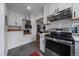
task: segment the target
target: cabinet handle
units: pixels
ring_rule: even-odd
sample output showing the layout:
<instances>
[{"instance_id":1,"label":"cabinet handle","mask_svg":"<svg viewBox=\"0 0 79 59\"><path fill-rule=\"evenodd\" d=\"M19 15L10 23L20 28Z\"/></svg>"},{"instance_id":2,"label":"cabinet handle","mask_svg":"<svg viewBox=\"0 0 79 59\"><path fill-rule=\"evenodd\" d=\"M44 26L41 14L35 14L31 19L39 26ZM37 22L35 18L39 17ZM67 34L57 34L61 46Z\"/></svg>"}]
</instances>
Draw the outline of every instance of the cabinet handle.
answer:
<instances>
[{"instance_id":1,"label":"cabinet handle","mask_svg":"<svg viewBox=\"0 0 79 59\"><path fill-rule=\"evenodd\" d=\"M74 10L74 16L75 18L76 13Z\"/></svg>"},{"instance_id":2,"label":"cabinet handle","mask_svg":"<svg viewBox=\"0 0 79 59\"><path fill-rule=\"evenodd\" d=\"M17 25L17 22L15 22L15 25Z\"/></svg>"},{"instance_id":3,"label":"cabinet handle","mask_svg":"<svg viewBox=\"0 0 79 59\"><path fill-rule=\"evenodd\" d=\"M57 8L57 12L59 12L59 8Z\"/></svg>"},{"instance_id":4,"label":"cabinet handle","mask_svg":"<svg viewBox=\"0 0 79 59\"><path fill-rule=\"evenodd\" d=\"M43 44L45 44L45 40L43 40Z\"/></svg>"}]
</instances>

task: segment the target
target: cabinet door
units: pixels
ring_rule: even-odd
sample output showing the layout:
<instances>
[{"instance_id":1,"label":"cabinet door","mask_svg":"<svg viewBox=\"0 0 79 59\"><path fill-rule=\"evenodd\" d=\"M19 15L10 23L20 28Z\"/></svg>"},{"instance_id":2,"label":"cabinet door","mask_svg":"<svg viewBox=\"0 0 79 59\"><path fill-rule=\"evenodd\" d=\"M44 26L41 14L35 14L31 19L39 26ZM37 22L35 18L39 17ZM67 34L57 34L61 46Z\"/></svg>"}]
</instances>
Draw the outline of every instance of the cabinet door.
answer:
<instances>
[{"instance_id":1,"label":"cabinet door","mask_svg":"<svg viewBox=\"0 0 79 59\"><path fill-rule=\"evenodd\" d=\"M17 18L17 26L22 26L22 16L18 15Z\"/></svg>"},{"instance_id":2,"label":"cabinet door","mask_svg":"<svg viewBox=\"0 0 79 59\"><path fill-rule=\"evenodd\" d=\"M15 18L15 13L11 12L9 14L8 21L8 25L15 25L16 17Z\"/></svg>"},{"instance_id":3,"label":"cabinet door","mask_svg":"<svg viewBox=\"0 0 79 59\"><path fill-rule=\"evenodd\" d=\"M43 9L44 15L44 24L47 23L47 19L48 13L48 5L50 4L46 4L44 7L44 11Z\"/></svg>"},{"instance_id":4,"label":"cabinet door","mask_svg":"<svg viewBox=\"0 0 79 59\"><path fill-rule=\"evenodd\" d=\"M44 34L40 34L40 49L44 54L45 50L45 41Z\"/></svg>"},{"instance_id":5,"label":"cabinet door","mask_svg":"<svg viewBox=\"0 0 79 59\"><path fill-rule=\"evenodd\" d=\"M77 42L79 41L75 42L75 56L79 56L79 42Z\"/></svg>"},{"instance_id":6,"label":"cabinet door","mask_svg":"<svg viewBox=\"0 0 79 59\"><path fill-rule=\"evenodd\" d=\"M16 31L14 32L8 32L8 42L10 47L12 46L10 45L15 46L16 42L17 44L19 39L18 40L19 35L18 37L18 32Z\"/></svg>"},{"instance_id":7,"label":"cabinet door","mask_svg":"<svg viewBox=\"0 0 79 59\"><path fill-rule=\"evenodd\" d=\"M46 39L41 39L40 42L40 50L43 52L45 52L45 42L44 44L45 40Z\"/></svg>"},{"instance_id":8,"label":"cabinet door","mask_svg":"<svg viewBox=\"0 0 79 59\"><path fill-rule=\"evenodd\" d=\"M44 16L48 16L49 6L49 4L46 4L44 7Z\"/></svg>"},{"instance_id":9,"label":"cabinet door","mask_svg":"<svg viewBox=\"0 0 79 59\"><path fill-rule=\"evenodd\" d=\"M22 15L15 12L9 11L8 24L9 25L18 26L22 26L22 20L23 16Z\"/></svg>"},{"instance_id":10,"label":"cabinet door","mask_svg":"<svg viewBox=\"0 0 79 59\"><path fill-rule=\"evenodd\" d=\"M54 14L57 8L57 3L53 3L49 4L49 15Z\"/></svg>"},{"instance_id":11,"label":"cabinet door","mask_svg":"<svg viewBox=\"0 0 79 59\"><path fill-rule=\"evenodd\" d=\"M72 7L72 3L58 3L57 6L58 9L59 7L59 11L64 10L64 9Z\"/></svg>"},{"instance_id":12,"label":"cabinet door","mask_svg":"<svg viewBox=\"0 0 79 59\"><path fill-rule=\"evenodd\" d=\"M73 3L73 17L79 17L79 3Z\"/></svg>"}]
</instances>

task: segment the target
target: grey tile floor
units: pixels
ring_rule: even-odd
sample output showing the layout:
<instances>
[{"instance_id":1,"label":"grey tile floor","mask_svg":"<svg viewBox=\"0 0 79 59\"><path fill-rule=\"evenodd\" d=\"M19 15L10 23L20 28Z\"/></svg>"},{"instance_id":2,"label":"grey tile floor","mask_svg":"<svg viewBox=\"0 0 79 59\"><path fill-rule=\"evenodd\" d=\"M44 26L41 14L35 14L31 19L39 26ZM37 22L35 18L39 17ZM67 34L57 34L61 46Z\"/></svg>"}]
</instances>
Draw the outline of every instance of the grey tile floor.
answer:
<instances>
[{"instance_id":1,"label":"grey tile floor","mask_svg":"<svg viewBox=\"0 0 79 59\"><path fill-rule=\"evenodd\" d=\"M35 46L34 42L28 44L26 44L12 49L8 50L8 56L29 56L32 52L37 51L41 53L39 49Z\"/></svg>"}]
</instances>

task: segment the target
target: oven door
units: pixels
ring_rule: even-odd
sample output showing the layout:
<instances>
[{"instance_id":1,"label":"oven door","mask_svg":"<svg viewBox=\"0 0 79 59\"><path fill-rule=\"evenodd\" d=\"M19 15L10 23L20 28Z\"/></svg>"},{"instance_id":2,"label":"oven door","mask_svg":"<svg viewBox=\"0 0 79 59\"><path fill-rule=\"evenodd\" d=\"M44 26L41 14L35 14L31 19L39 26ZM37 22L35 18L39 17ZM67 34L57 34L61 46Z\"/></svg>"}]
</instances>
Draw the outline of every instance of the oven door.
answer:
<instances>
[{"instance_id":1,"label":"oven door","mask_svg":"<svg viewBox=\"0 0 79 59\"><path fill-rule=\"evenodd\" d=\"M74 45L73 44L72 45L66 45L67 44L59 43L59 42L56 42L48 39L46 39L46 51L49 51L50 53L48 53L55 56L55 55L60 55L60 56L71 56L71 55L74 55L74 49L73 48L74 48ZM50 51L51 51L51 52Z\"/></svg>"}]
</instances>

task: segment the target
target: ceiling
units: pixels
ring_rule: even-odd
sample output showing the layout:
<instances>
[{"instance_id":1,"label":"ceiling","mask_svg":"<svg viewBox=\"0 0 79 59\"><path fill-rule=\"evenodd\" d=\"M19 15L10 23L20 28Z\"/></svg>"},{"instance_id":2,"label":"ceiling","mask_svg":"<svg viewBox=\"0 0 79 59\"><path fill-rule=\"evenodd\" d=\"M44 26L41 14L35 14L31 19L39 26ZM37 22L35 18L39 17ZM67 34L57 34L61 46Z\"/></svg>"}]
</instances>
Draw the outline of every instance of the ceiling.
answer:
<instances>
[{"instance_id":1,"label":"ceiling","mask_svg":"<svg viewBox=\"0 0 79 59\"><path fill-rule=\"evenodd\" d=\"M21 13L22 14L30 16L32 14L37 14L42 13L43 7L45 4L46 3L8 3L7 6L8 6L8 10L10 10ZM27 6L30 6L31 8L29 11L27 8Z\"/></svg>"}]
</instances>

